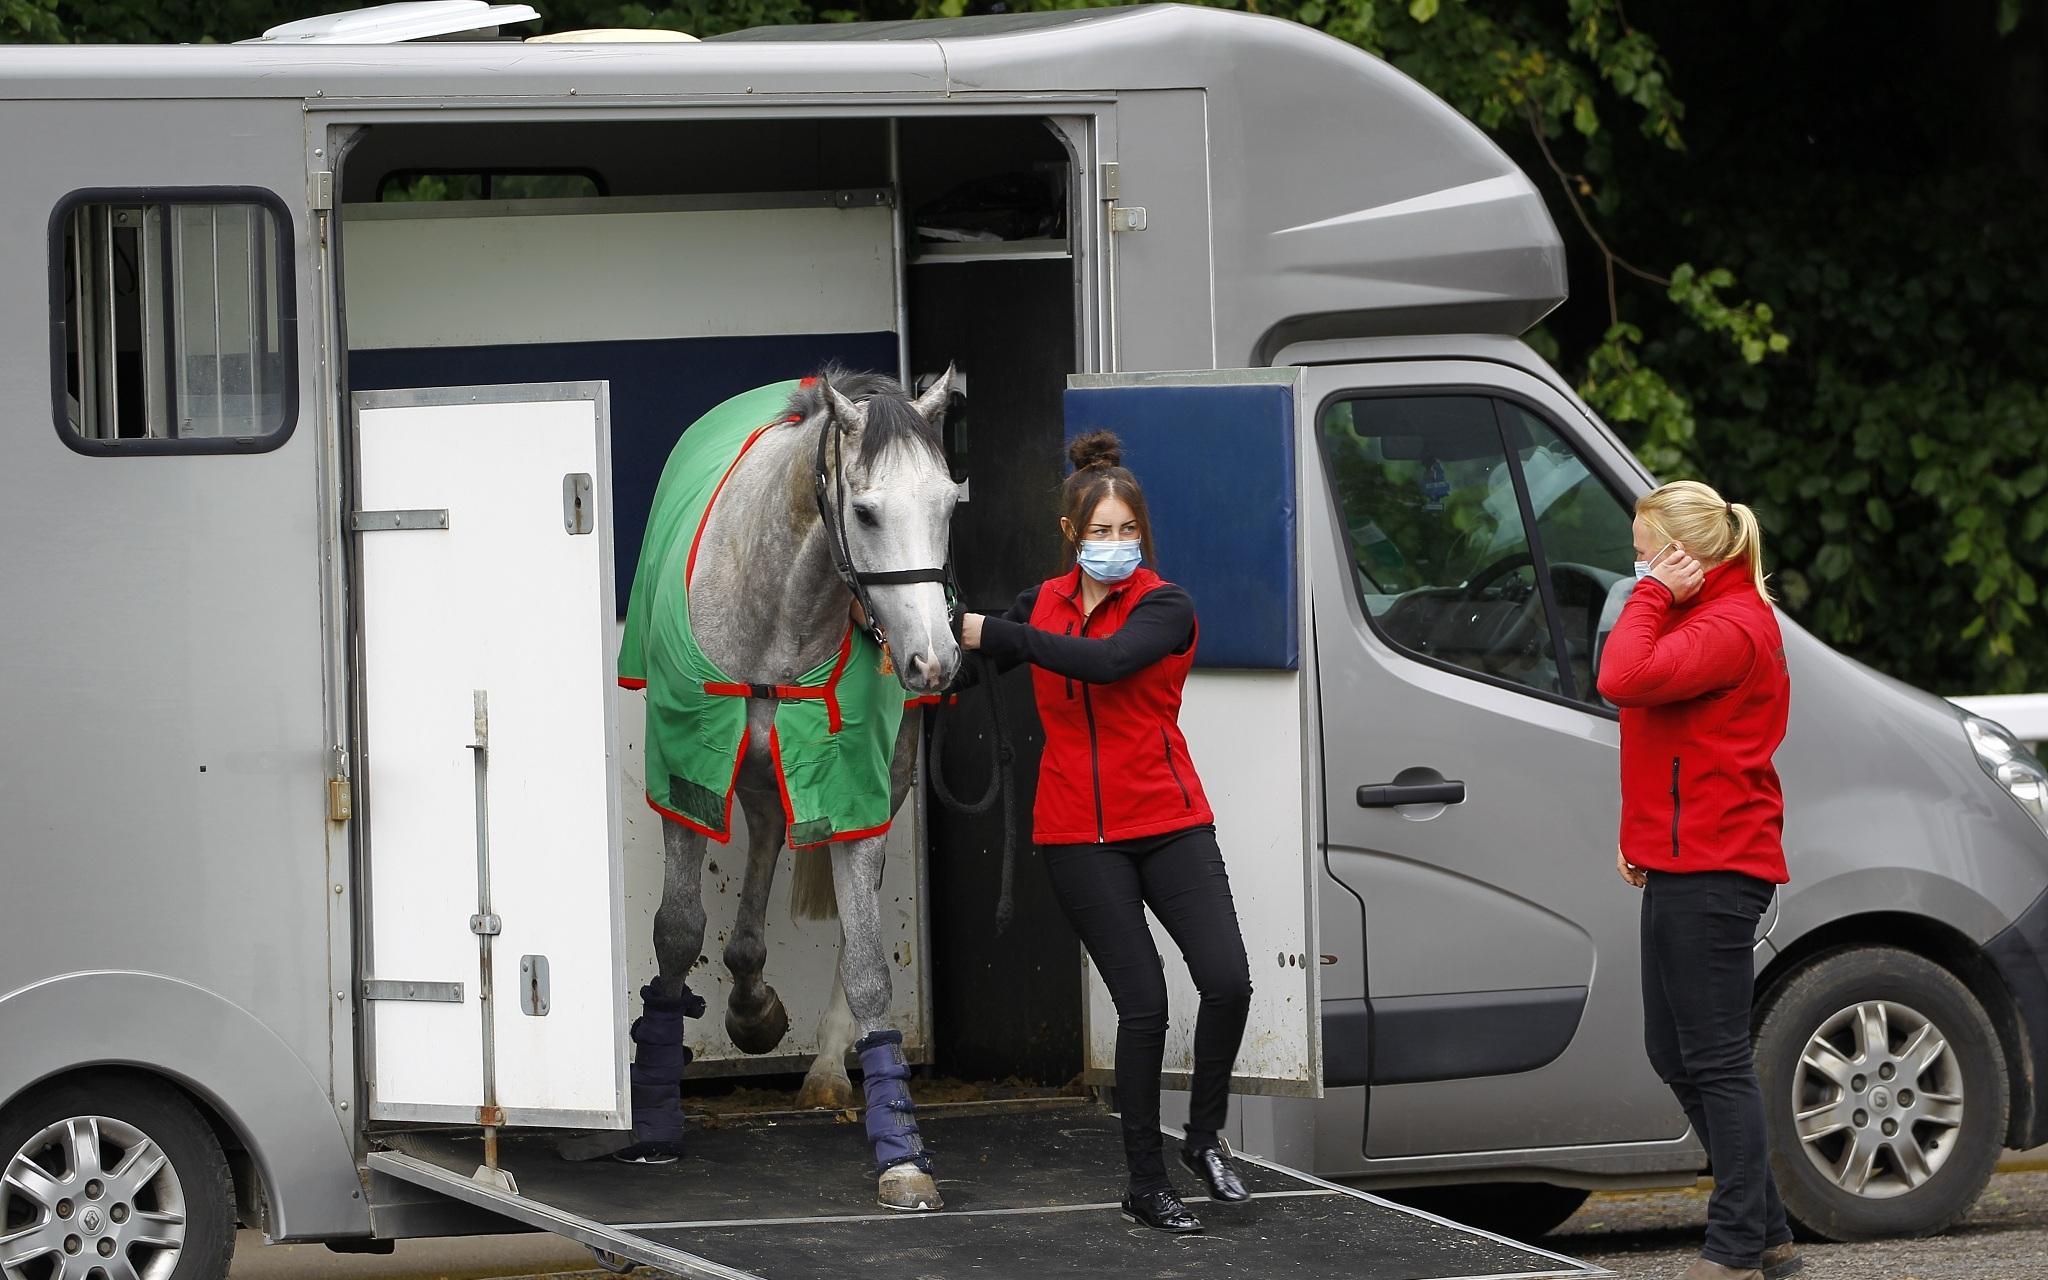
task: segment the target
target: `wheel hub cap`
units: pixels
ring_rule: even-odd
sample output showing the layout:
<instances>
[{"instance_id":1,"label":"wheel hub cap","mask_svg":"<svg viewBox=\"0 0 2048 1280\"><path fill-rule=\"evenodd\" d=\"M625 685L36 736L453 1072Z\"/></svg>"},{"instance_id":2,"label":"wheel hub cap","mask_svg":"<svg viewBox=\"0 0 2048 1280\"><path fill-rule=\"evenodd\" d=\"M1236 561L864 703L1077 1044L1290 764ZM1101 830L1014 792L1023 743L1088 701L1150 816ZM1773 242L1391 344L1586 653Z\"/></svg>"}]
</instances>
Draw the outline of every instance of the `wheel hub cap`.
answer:
<instances>
[{"instance_id":1,"label":"wheel hub cap","mask_svg":"<svg viewBox=\"0 0 2048 1280\"><path fill-rule=\"evenodd\" d=\"M0 1276L7 1280L169 1280L179 1261L186 1232L186 1204L177 1174L164 1150L132 1124L108 1117L85 1116L61 1121L34 1135L0 1165Z\"/></svg>"},{"instance_id":2,"label":"wheel hub cap","mask_svg":"<svg viewBox=\"0 0 2048 1280\"><path fill-rule=\"evenodd\" d=\"M1881 1199L1906 1194L1929 1180L1953 1154L1964 1106L1962 1070L1944 1032L1920 1012L1894 1001L1873 1000L1846 1007L1825 1020L1808 1041L1792 1083L1795 1124L1806 1157L1838 1187L1858 1196Z\"/></svg>"}]
</instances>

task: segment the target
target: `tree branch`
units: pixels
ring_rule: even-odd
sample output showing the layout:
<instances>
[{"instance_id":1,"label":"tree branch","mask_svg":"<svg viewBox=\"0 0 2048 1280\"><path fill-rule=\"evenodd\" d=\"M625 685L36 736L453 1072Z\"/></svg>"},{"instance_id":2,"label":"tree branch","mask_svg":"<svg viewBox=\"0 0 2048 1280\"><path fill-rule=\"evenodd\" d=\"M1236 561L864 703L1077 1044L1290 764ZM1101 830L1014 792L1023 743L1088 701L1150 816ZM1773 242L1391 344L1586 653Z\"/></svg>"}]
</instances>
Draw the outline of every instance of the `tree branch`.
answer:
<instances>
[{"instance_id":1,"label":"tree branch","mask_svg":"<svg viewBox=\"0 0 2048 1280\"><path fill-rule=\"evenodd\" d=\"M1558 161L1548 144L1542 120L1532 99L1524 104L1532 134L1546 162L1556 176L1578 221L1604 257L1608 288L1610 324L1619 322L1615 272L1617 267L1659 287L1670 288L1671 280L1636 266L1615 252L1594 226L1578 195L1575 184L1584 182L1583 176L1569 173Z\"/></svg>"}]
</instances>

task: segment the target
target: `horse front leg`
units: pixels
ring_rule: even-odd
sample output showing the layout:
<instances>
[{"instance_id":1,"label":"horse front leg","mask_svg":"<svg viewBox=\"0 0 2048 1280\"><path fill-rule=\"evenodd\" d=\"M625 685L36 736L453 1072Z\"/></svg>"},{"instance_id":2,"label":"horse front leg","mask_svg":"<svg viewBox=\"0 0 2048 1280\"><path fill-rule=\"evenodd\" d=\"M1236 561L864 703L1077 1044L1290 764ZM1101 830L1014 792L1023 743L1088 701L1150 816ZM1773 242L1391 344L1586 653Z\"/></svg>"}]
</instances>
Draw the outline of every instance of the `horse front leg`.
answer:
<instances>
[{"instance_id":1,"label":"horse front leg","mask_svg":"<svg viewBox=\"0 0 2048 1280\"><path fill-rule=\"evenodd\" d=\"M816 1035L818 1049L796 1101L798 1108L849 1109L857 1103L846 1067L846 1057L858 1035L842 982L835 979L833 994L820 1017ZM890 812L894 819L915 783L921 717L914 711L906 711L893 752L891 773L892 789ZM845 945L842 932L841 955Z\"/></svg>"},{"instance_id":2,"label":"horse front leg","mask_svg":"<svg viewBox=\"0 0 2048 1280\"><path fill-rule=\"evenodd\" d=\"M902 1033L888 1025L891 993L890 969L883 939L879 890L885 845L883 836L833 845L832 868L842 927L840 980L859 1039L855 1042L864 1076L865 1126L876 1160L878 1202L889 1208L908 1211L939 1209L942 1204L918 1130L908 1086L909 1068L902 1049Z\"/></svg>"},{"instance_id":3,"label":"horse front leg","mask_svg":"<svg viewBox=\"0 0 2048 1280\"><path fill-rule=\"evenodd\" d=\"M821 1016L817 1032L818 1050L796 1099L797 1108L852 1109L858 1102L847 1071L846 1056L858 1036L843 985L836 974L832 996Z\"/></svg>"},{"instance_id":4,"label":"horse front leg","mask_svg":"<svg viewBox=\"0 0 2048 1280\"><path fill-rule=\"evenodd\" d=\"M748 1054L764 1054L777 1047L788 1033L789 1019L780 997L764 977L767 952L764 926L767 904L786 831L786 819L772 774L764 781L743 774L738 795L748 822L749 850L737 916L722 957L732 979L725 1027L735 1045ZM797 857L819 856L813 853L798 852Z\"/></svg>"}]
</instances>

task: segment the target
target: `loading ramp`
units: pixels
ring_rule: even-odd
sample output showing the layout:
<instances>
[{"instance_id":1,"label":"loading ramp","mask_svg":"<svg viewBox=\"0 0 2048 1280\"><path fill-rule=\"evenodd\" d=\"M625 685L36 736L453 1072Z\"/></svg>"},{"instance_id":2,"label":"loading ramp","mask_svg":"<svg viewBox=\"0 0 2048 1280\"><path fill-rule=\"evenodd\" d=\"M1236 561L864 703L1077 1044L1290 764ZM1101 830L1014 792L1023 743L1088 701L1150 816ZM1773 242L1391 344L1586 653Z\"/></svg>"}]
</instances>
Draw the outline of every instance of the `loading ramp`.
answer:
<instances>
[{"instance_id":1,"label":"loading ramp","mask_svg":"<svg viewBox=\"0 0 2048 1280\"><path fill-rule=\"evenodd\" d=\"M1253 1200L1236 1206L1191 1199L1209 1234L1176 1238L1133 1226L1118 1211L1125 1176L1116 1117L1080 1099L1024 1103L939 1105L919 1110L947 1206L940 1213L897 1215L874 1204L864 1142L843 1113L785 1113L730 1119L691 1129L686 1158L664 1167L566 1161L556 1151L561 1134L533 1132L501 1137L499 1164L516 1180L516 1194L476 1181L483 1143L476 1131L418 1129L382 1134L372 1169L660 1271L707 1280L842 1280L849 1275L1039 1280L1048 1275L1100 1274L1127 1280L1218 1280L1229 1276L1305 1280L1524 1280L1609 1274L1594 1266L1443 1220L1246 1155L1239 1162ZM1168 1157L1182 1191L1193 1189L1168 1135Z\"/></svg>"}]
</instances>

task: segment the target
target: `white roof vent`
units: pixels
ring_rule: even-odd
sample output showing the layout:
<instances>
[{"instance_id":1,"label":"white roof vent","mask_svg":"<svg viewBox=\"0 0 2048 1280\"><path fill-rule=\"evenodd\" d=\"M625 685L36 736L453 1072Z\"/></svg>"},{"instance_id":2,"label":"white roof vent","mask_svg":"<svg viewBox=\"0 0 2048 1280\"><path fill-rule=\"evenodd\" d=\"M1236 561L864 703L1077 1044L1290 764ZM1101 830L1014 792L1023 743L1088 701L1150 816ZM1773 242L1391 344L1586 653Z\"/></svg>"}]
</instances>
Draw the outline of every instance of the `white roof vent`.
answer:
<instances>
[{"instance_id":1,"label":"white roof vent","mask_svg":"<svg viewBox=\"0 0 2048 1280\"><path fill-rule=\"evenodd\" d=\"M310 44L388 44L493 29L500 25L538 20L540 14L527 4L492 4L484 0L407 0L314 17L274 26L258 38L237 43Z\"/></svg>"},{"instance_id":2,"label":"white roof vent","mask_svg":"<svg viewBox=\"0 0 2048 1280\"><path fill-rule=\"evenodd\" d=\"M650 28L611 28L575 30L526 37L526 43L639 43L696 42L699 37L674 30Z\"/></svg>"}]
</instances>

